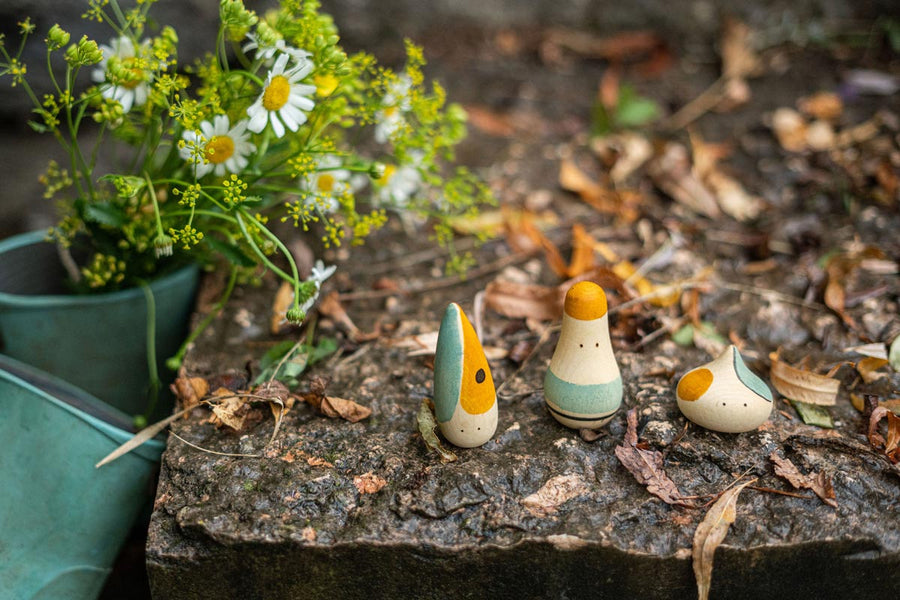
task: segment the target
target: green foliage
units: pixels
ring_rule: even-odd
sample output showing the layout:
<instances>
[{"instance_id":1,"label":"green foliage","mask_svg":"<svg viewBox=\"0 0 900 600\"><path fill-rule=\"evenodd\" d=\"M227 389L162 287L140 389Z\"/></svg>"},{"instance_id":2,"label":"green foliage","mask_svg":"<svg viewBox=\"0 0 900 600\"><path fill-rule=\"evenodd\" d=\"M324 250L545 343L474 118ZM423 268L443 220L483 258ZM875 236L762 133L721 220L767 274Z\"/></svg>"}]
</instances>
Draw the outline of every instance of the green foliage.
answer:
<instances>
[{"instance_id":1,"label":"green foliage","mask_svg":"<svg viewBox=\"0 0 900 600\"><path fill-rule=\"evenodd\" d=\"M613 109L609 109L599 102L595 104L592 115L592 133L599 136L615 131L626 129L637 129L648 125L657 119L661 113L659 106L654 100L639 95L631 85L622 85L619 90L617 104Z\"/></svg>"},{"instance_id":2,"label":"green foliage","mask_svg":"<svg viewBox=\"0 0 900 600\"><path fill-rule=\"evenodd\" d=\"M74 274L83 289L103 291L129 286L187 259L211 264L220 256L242 271L245 278L265 267L292 284L295 296L288 315L301 320L317 296L321 280L300 281L290 252L266 224L271 217L320 234L323 245L360 244L394 212L408 212L429 218L437 241L451 247L450 218L476 214L479 207L493 201L489 190L473 173L452 167L455 146L465 135L465 111L447 102L442 85L425 81L423 49L407 41L405 67L397 71L380 66L369 53L345 54L333 18L321 12L318 0L282 0L277 8L259 16L240 0L219 0L219 31L204 57L189 65L179 63L176 26L155 24L149 13L156 0L139 0L129 7L124 0L88 0L84 18L109 25L113 38L104 43L71 34L54 24L45 35L46 66L52 69L54 52L63 55L64 69L50 71L54 91L39 99L27 82L27 67L21 60L25 41L35 28L29 19L19 24L22 43L16 51L0 44L0 76L23 88L34 104L33 129L53 135L69 153L66 170L54 164L44 179L48 196L58 199L63 217L49 235L64 246L79 244L88 257L86 266ZM131 147L111 173L99 172L97 155L111 135ZM79 136L86 118L98 125L94 145L83 145ZM470 258L451 253L451 267L464 268ZM79 79L98 82L84 90L74 88ZM623 107L624 122L634 121L633 108ZM275 253L290 267L278 268ZM78 76L86 68L90 77Z\"/></svg>"},{"instance_id":3,"label":"green foliage","mask_svg":"<svg viewBox=\"0 0 900 600\"><path fill-rule=\"evenodd\" d=\"M337 349L337 343L333 338L321 337L316 344L304 343L295 343L289 339L280 343L270 349L260 360L259 367L261 371L254 382L254 386L273 379L283 383L291 390L298 385L300 375L309 367L333 354Z\"/></svg>"}]
</instances>

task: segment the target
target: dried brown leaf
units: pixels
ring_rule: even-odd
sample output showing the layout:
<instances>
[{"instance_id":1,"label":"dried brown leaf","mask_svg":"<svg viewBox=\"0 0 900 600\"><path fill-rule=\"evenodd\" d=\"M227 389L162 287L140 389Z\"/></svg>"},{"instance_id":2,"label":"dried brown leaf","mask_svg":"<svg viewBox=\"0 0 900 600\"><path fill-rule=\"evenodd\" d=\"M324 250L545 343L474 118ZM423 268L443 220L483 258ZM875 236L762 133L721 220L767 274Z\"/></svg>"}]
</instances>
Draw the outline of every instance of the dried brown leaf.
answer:
<instances>
[{"instance_id":1,"label":"dried brown leaf","mask_svg":"<svg viewBox=\"0 0 900 600\"><path fill-rule=\"evenodd\" d=\"M351 400L335 397L326 396L322 401L320 407L321 413L331 418L342 418L352 423L360 421L370 416L372 412L370 408L361 405Z\"/></svg>"},{"instance_id":2,"label":"dried brown leaf","mask_svg":"<svg viewBox=\"0 0 900 600\"><path fill-rule=\"evenodd\" d=\"M171 390L178 400L181 408L187 411L200 404L201 400L209 393L209 385L205 378L199 377L188 377L184 375L182 370L180 374L170 386ZM189 413L185 412L184 418L188 418Z\"/></svg>"},{"instance_id":3,"label":"dried brown leaf","mask_svg":"<svg viewBox=\"0 0 900 600\"><path fill-rule=\"evenodd\" d=\"M698 526L694 535L692 553L693 568L698 589L699 600L708 600L713 567L714 552L726 537L729 528L736 518L736 507L738 496L743 489L757 480L754 479L725 491L709 510L703 520Z\"/></svg>"},{"instance_id":4,"label":"dried brown leaf","mask_svg":"<svg viewBox=\"0 0 900 600\"><path fill-rule=\"evenodd\" d=\"M560 318L562 314L565 291L555 287L551 287L534 284L524 284L498 280L494 280L487 285L484 298L486 306L500 314L512 318L530 318L542 321L554 321Z\"/></svg>"},{"instance_id":5,"label":"dried brown leaf","mask_svg":"<svg viewBox=\"0 0 900 600\"><path fill-rule=\"evenodd\" d=\"M791 152L801 152L806 148L807 140L807 125L806 121L800 113L790 108L783 107L775 110L772 116L772 127L776 137L783 148Z\"/></svg>"},{"instance_id":6,"label":"dried brown leaf","mask_svg":"<svg viewBox=\"0 0 900 600\"><path fill-rule=\"evenodd\" d=\"M856 368L865 383L870 383L887 376L887 372L877 372L878 370L887 365L889 361L885 358L865 357L856 363Z\"/></svg>"},{"instance_id":7,"label":"dried brown leaf","mask_svg":"<svg viewBox=\"0 0 900 600\"><path fill-rule=\"evenodd\" d=\"M458 458L455 453L444 448L435 432L437 425L433 410L429 405L429 399L423 399L417 417L417 424L419 432L423 439L427 447L439 453L442 463L455 462Z\"/></svg>"},{"instance_id":8,"label":"dried brown leaf","mask_svg":"<svg viewBox=\"0 0 900 600\"><path fill-rule=\"evenodd\" d=\"M802 98L798 100L797 105L801 112L814 118L829 121L837 120L841 116L843 109L843 103L840 97L836 93L830 92L819 92L811 96Z\"/></svg>"},{"instance_id":9,"label":"dried brown leaf","mask_svg":"<svg viewBox=\"0 0 900 600\"><path fill-rule=\"evenodd\" d=\"M511 137L515 132L515 128L509 115L496 112L485 106L477 105L467 105L465 108L468 118L468 122L473 126L483 132L491 136L500 137Z\"/></svg>"},{"instance_id":10,"label":"dried brown leaf","mask_svg":"<svg viewBox=\"0 0 900 600\"><path fill-rule=\"evenodd\" d=\"M896 416L888 407L879 405L872 412L870 416L868 430L868 439L871 445L877 449L882 449L886 456L894 463L900 462L900 417ZM880 420L887 418L887 433L886 437L882 436L878 430Z\"/></svg>"},{"instance_id":11,"label":"dried brown leaf","mask_svg":"<svg viewBox=\"0 0 900 600\"><path fill-rule=\"evenodd\" d=\"M823 406L832 406L836 404L837 395L840 385L840 381L831 377L827 377L793 367L780 360L777 352L771 354L772 366L770 375L772 383L778 392L787 398L810 404L815 404Z\"/></svg>"},{"instance_id":12,"label":"dried brown leaf","mask_svg":"<svg viewBox=\"0 0 900 600\"><path fill-rule=\"evenodd\" d=\"M838 507L834 490L830 478L823 472L813 473L806 475L802 474L792 461L773 452L768 458L774 463L775 474L784 478L796 489L810 489L825 503L834 508Z\"/></svg>"},{"instance_id":13,"label":"dried brown leaf","mask_svg":"<svg viewBox=\"0 0 900 600\"><path fill-rule=\"evenodd\" d=\"M589 489L587 483L579 475L558 475L550 479L536 492L524 498L521 502L532 515L538 517L544 517L555 513L558 507L571 499L588 493Z\"/></svg>"},{"instance_id":14,"label":"dried brown leaf","mask_svg":"<svg viewBox=\"0 0 900 600\"><path fill-rule=\"evenodd\" d=\"M375 475L371 472L368 472L361 475L354 476L353 481L355 486L360 494L374 494L381 490L388 482L382 477Z\"/></svg>"},{"instance_id":15,"label":"dried brown leaf","mask_svg":"<svg viewBox=\"0 0 900 600\"><path fill-rule=\"evenodd\" d=\"M340 302L339 293L335 290L326 295L320 302L318 309L319 313L330 318L334 321L352 336L356 336L359 332L359 330L347 313Z\"/></svg>"},{"instance_id":16,"label":"dried brown leaf","mask_svg":"<svg viewBox=\"0 0 900 600\"><path fill-rule=\"evenodd\" d=\"M664 471L663 462L663 456L661 452L637 447L637 412L632 408L627 414L627 428L623 444L615 447L615 453L621 463L635 478L639 483L647 487L649 492L669 504L693 507L692 503L685 499L675 484Z\"/></svg>"},{"instance_id":17,"label":"dried brown leaf","mask_svg":"<svg viewBox=\"0 0 900 600\"><path fill-rule=\"evenodd\" d=\"M720 217L721 213L717 201L712 193L692 170L691 162L686 147L677 143L671 142L666 144L661 153L648 164L648 171L656 186L677 202L695 212L714 219Z\"/></svg>"},{"instance_id":18,"label":"dried brown leaf","mask_svg":"<svg viewBox=\"0 0 900 600\"><path fill-rule=\"evenodd\" d=\"M213 414L208 421L218 427L226 426L236 431L240 431L242 428L250 407L246 398L228 392L228 396L224 396L222 400L210 404Z\"/></svg>"},{"instance_id":19,"label":"dried brown leaf","mask_svg":"<svg viewBox=\"0 0 900 600\"><path fill-rule=\"evenodd\" d=\"M293 287L288 281L283 281L276 293L271 310L270 329L271 333L275 335L279 334L288 323L286 313L293 303L294 295Z\"/></svg>"}]
</instances>

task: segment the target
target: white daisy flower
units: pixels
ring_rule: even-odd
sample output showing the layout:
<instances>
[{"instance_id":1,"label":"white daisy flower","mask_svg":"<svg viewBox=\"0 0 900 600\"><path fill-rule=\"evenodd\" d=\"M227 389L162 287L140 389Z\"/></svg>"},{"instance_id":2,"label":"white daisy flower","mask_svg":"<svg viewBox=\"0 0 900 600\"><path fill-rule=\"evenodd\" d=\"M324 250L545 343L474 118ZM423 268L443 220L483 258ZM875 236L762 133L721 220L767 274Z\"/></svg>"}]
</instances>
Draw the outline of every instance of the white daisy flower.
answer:
<instances>
[{"instance_id":1,"label":"white daisy flower","mask_svg":"<svg viewBox=\"0 0 900 600\"><path fill-rule=\"evenodd\" d=\"M330 277L336 271L336 265L325 267L321 260L317 260L307 281L311 281L315 283L316 287L316 292L299 307L305 313L310 310L317 300L322 283Z\"/></svg>"},{"instance_id":2,"label":"white daisy flower","mask_svg":"<svg viewBox=\"0 0 900 600\"><path fill-rule=\"evenodd\" d=\"M393 135L405 125L406 121L404 115L411 107L408 94L412 83L408 76L402 76L390 86L382 101L384 107L376 112L376 125L374 135L376 142L384 144L389 141Z\"/></svg>"},{"instance_id":3,"label":"white daisy flower","mask_svg":"<svg viewBox=\"0 0 900 600\"><path fill-rule=\"evenodd\" d=\"M285 127L295 132L307 119L307 113L313 109L316 103L309 97L316 92L316 86L300 83L315 68L311 61L304 59L301 63L285 72L285 67L289 58L288 54L281 54L269 73L262 92L256 102L247 109L250 119L248 130L258 133L264 130L267 123L271 123L276 136L280 138L285 134Z\"/></svg>"},{"instance_id":4,"label":"white daisy flower","mask_svg":"<svg viewBox=\"0 0 900 600\"><path fill-rule=\"evenodd\" d=\"M240 173L248 164L248 155L256 151L256 146L248 140L249 134L247 133L248 121L244 120L231 127L227 115L218 115L213 118L213 122L203 121L200 125L200 131L185 131L182 137L188 143L179 151L182 158L194 163L195 175L199 179L211 172L221 177L227 173ZM202 161L198 161L196 147L203 147Z\"/></svg>"},{"instance_id":5,"label":"white daisy flower","mask_svg":"<svg viewBox=\"0 0 900 600\"><path fill-rule=\"evenodd\" d=\"M138 58L147 54L151 43L147 39L136 49L130 37L122 36L110 40L110 45L100 45L103 57L97 68L92 73L92 78L96 83L101 83L100 89L102 96L116 101L121 104L123 112L127 113L135 106L140 106L146 103L148 97L153 76L151 72L138 67ZM126 81L115 85L109 82L107 72L110 59L117 61L132 76Z\"/></svg>"},{"instance_id":6,"label":"white daisy flower","mask_svg":"<svg viewBox=\"0 0 900 600\"><path fill-rule=\"evenodd\" d=\"M351 174L349 170L340 168L343 163L341 157L331 154L326 154L318 159L316 170L306 175L304 179L304 187L310 194L306 201L307 204L317 204L327 213L335 212L339 207L338 197L352 189L351 180Z\"/></svg>"},{"instance_id":7,"label":"white daisy flower","mask_svg":"<svg viewBox=\"0 0 900 600\"><path fill-rule=\"evenodd\" d=\"M399 208L406 206L410 199L418 190L421 186L423 179L419 169L412 165L386 165L384 175L375 182L375 200L380 204L393 206Z\"/></svg>"},{"instance_id":8,"label":"white daisy flower","mask_svg":"<svg viewBox=\"0 0 900 600\"><path fill-rule=\"evenodd\" d=\"M313 55L310 52L287 45L284 40L280 38L276 40L274 45L270 46L264 44L257 35L248 32L247 37L250 41L243 46L244 54L252 50L256 50L254 57L257 60L262 60L266 66L271 66L277 54L286 54L298 64Z\"/></svg>"}]
</instances>

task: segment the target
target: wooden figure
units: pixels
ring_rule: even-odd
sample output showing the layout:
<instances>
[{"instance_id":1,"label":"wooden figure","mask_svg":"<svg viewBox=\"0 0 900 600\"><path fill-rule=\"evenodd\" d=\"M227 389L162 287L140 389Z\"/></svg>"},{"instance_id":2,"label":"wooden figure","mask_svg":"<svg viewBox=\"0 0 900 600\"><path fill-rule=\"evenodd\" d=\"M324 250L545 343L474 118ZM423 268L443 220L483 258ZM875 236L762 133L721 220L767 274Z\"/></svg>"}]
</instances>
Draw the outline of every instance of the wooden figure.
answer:
<instances>
[{"instance_id":1,"label":"wooden figure","mask_svg":"<svg viewBox=\"0 0 900 600\"><path fill-rule=\"evenodd\" d=\"M682 413L691 421L710 430L728 433L739 433L753 430L767 420L773 407L773 396L767 385L746 366L735 345L730 345L719 357L706 364L687 372L679 381L676 388L677 404Z\"/></svg>"},{"instance_id":2,"label":"wooden figure","mask_svg":"<svg viewBox=\"0 0 900 600\"><path fill-rule=\"evenodd\" d=\"M602 288L594 282L582 281L569 288L566 296L559 340L544 380L544 394L548 409L559 422L570 428L597 428L607 423L622 404L623 385L610 340L606 296Z\"/></svg>"},{"instance_id":3,"label":"wooden figure","mask_svg":"<svg viewBox=\"0 0 900 600\"><path fill-rule=\"evenodd\" d=\"M487 442L496 431L498 416L495 388L486 356L474 329L458 304L452 302L446 309L440 327L434 364L434 401L437 421L445 438L454 445L466 448L477 447Z\"/></svg>"}]
</instances>

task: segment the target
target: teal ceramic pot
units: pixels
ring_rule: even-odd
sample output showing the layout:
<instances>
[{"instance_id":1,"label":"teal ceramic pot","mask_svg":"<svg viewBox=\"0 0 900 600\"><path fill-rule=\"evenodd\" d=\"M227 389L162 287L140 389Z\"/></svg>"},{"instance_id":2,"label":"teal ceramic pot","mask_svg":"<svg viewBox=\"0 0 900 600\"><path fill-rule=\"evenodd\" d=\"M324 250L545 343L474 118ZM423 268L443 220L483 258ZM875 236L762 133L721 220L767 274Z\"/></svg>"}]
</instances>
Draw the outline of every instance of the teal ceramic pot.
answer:
<instances>
[{"instance_id":1,"label":"teal ceramic pot","mask_svg":"<svg viewBox=\"0 0 900 600\"><path fill-rule=\"evenodd\" d=\"M63 381L0 354L0 436L4 446L0 456L0 599L83 599L96 598L136 517L152 497L151 484L164 443L156 438L109 464L95 470L93 465L133 435L126 430L130 417Z\"/></svg>"},{"instance_id":2,"label":"teal ceramic pot","mask_svg":"<svg viewBox=\"0 0 900 600\"><path fill-rule=\"evenodd\" d=\"M0 341L3 353L63 379L129 414L136 415L145 413L150 379L147 361L147 309L143 289L137 288L96 295L69 295L63 286L65 274L54 244L44 241L45 232L31 232L0 241ZM198 268L190 265L151 282L156 308L156 347L158 370L161 377L172 376L162 363L176 352L186 336L198 281ZM167 415L172 406L161 404L150 419Z\"/></svg>"}]
</instances>

